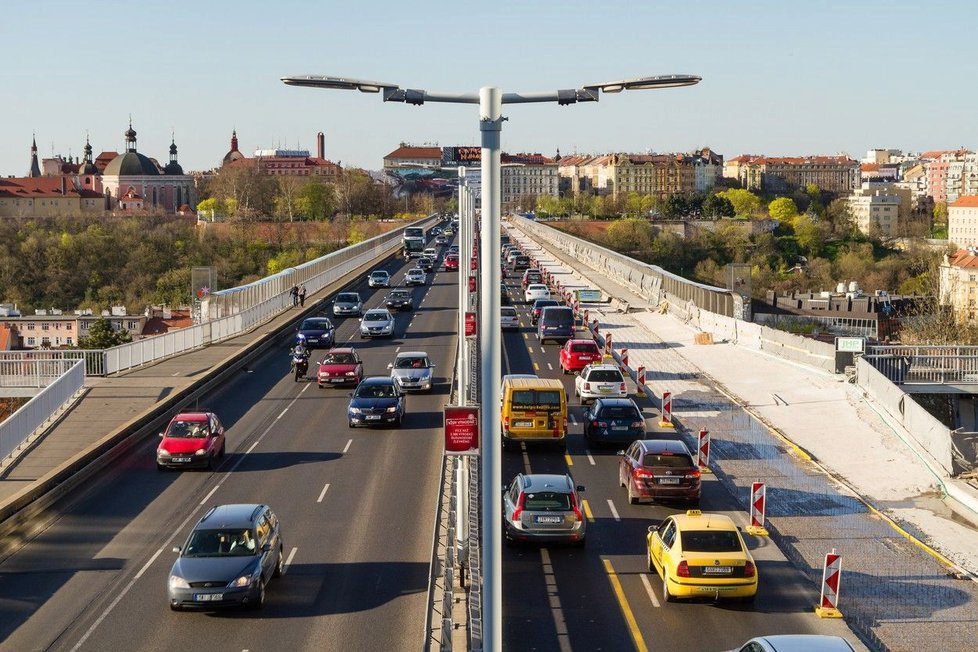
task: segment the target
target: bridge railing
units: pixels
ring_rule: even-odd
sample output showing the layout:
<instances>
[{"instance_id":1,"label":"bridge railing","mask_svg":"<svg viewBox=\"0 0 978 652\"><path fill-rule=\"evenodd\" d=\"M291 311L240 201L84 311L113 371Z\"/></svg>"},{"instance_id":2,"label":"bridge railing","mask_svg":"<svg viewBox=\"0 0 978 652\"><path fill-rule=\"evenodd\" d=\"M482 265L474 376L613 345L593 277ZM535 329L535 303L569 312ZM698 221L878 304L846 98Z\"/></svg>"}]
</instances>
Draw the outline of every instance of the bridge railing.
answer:
<instances>
[{"instance_id":1,"label":"bridge railing","mask_svg":"<svg viewBox=\"0 0 978 652\"><path fill-rule=\"evenodd\" d=\"M890 381L897 384L978 384L978 346L936 345L868 345L863 358Z\"/></svg>"},{"instance_id":2,"label":"bridge railing","mask_svg":"<svg viewBox=\"0 0 978 652\"><path fill-rule=\"evenodd\" d=\"M33 365L37 371L27 377L46 379L49 373L60 372L43 389L9 417L0 423L0 460L5 460L17 449L64 408L83 387L85 378L85 361L80 360L41 360L9 362L5 361L3 365L13 364L20 365L27 363Z\"/></svg>"}]
</instances>

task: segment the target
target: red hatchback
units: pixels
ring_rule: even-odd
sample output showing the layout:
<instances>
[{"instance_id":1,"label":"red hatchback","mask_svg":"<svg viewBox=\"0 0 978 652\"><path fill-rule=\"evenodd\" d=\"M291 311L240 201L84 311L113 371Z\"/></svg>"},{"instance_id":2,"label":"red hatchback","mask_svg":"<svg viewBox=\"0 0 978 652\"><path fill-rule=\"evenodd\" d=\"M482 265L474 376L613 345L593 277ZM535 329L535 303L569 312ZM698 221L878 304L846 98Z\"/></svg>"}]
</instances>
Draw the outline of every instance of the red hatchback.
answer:
<instances>
[{"instance_id":1,"label":"red hatchback","mask_svg":"<svg viewBox=\"0 0 978 652\"><path fill-rule=\"evenodd\" d=\"M317 383L320 388L330 385L358 385L363 378L363 364L355 349L351 348L333 348L326 353L320 364L317 376Z\"/></svg>"},{"instance_id":2,"label":"red hatchback","mask_svg":"<svg viewBox=\"0 0 978 652\"><path fill-rule=\"evenodd\" d=\"M596 343L592 340L578 339L569 339L561 349L559 357L559 362L562 372L566 374L580 371L589 364L601 362L602 358L602 354Z\"/></svg>"},{"instance_id":3,"label":"red hatchback","mask_svg":"<svg viewBox=\"0 0 978 652\"><path fill-rule=\"evenodd\" d=\"M156 463L159 470L171 468L205 467L209 469L215 468L217 460L225 455L225 435L224 428L217 416L210 412L188 412L178 414L173 418L164 432L160 433L161 441L156 452Z\"/></svg>"},{"instance_id":4,"label":"red hatchback","mask_svg":"<svg viewBox=\"0 0 978 652\"><path fill-rule=\"evenodd\" d=\"M624 451L619 451L619 485L627 488L628 503L636 504L643 499L662 500L683 500L689 507L698 507L701 495L701 471L683 442L675 440L639 440L634 442Z\"/></svg>"},{"instance_id":5,"label":"red hatchback","mask_svg":"<svg viewBox=\"0 0 978 652\"><path fill-rule=\"evenodd\" d=\"M452 254L448 254L445 259L444 266L446 271L458 271L459 267L459 259L458 255Z\"/></svg>"}]
</instances>

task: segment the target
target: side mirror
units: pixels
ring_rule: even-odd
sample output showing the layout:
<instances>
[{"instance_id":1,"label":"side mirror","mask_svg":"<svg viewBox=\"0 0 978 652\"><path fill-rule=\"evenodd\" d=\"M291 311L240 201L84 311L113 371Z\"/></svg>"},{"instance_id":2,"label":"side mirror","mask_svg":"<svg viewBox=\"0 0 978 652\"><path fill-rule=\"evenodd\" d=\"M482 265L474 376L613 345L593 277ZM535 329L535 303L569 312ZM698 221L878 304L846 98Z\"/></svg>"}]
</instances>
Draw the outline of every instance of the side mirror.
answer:
<instances>
[{"instance_id":1,"label":"side mirror","mask_svg":"<svg viewBox=\"0 0 978 652\"><path fill-rule=\"evenodd\" d=\"M652 534L653 533L656 531L657 527L653 525L654 526L649 526L647 529L648 533Z\"/></svg>"},{"instance_id":2,"label":"side mirror","mask_svg":"<svg viewBox=\"0 0 978 652\"><path fill-rule=\"evenodd\" d=\"M616 455L620 456L624 456L625 455L625 451L624 450L621 450L617 451Z\"/></svg>"},{"instance_id":3,"label":"side mirror","mask_svg":"<svg viewBox=\"0 0 978 652\"><path fill-rule=\"evenodd\" d=\"M270 543L266 543L261 546L261 552L265 553L270 552L272 548Z\"/></svg>"},{"instance_id":4,"label":"side mirror","mask_svg":"<svg viewBox=\"0 0 978 652\"><path fill-rule=\"evenodd\" d=\"M585 490L585 486L583 485L577 485L576 490L579 492L584 492Z\"/></svg>"},{"instance_id":5,"label":"side mirror","mask_svg":"<svg viewBox=\"0 0 978 652\"><path fill-rule=\"evenodd\" d=\"M388 363L387 368L389 369L393 369L393 363Z\"/></svg>"},{"instance_id":6,"label":"side mirror","mask_svg":"<svg viewBox=\"0 0 978 652\"><path fill-rule=\"evenodd\" d=\"M161 438L165 437L165 432L160 432L159 435L160 439Z\"/></svg>"},{"instance_id":7,"label":"side mirror","mask_svg":"<svg viewBox=\"0 0 978 652\"><path fill-rule=\"evenodd\" d=\"M181 546L175 546L172 548L172 552L177 553L179 553L178 554L182 552L182 550Z\"/></svg>"}]
</instances>

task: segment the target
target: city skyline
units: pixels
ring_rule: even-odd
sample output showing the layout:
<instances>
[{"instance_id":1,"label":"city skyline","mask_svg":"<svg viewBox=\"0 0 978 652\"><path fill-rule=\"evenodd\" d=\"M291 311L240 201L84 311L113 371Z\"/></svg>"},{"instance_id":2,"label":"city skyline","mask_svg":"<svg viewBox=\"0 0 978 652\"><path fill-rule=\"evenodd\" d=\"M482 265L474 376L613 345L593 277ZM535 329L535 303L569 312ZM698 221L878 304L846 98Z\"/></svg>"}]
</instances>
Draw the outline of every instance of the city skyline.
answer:
<instances>
[{"instance_id":1,"label":"city skyline","mask_svg":"<svg viewBox=\"0 0 978 652\"><path fill-rule=\"evenodd\" d=\"M570 87L632 76L683 73L703 76L699 86L605 97L600 106L507 106L503 149L539 153L682 152L707 146L729 158L747 153L777 156L846 154L857 159L873 147L918 151L978 147L969 110L978 93L951 61L968 61L978 48L957 25L974 24L978 8L939 1L922 6L911 2L827 2L809 7L762 1L747 3L603 3L599 13L587 2L501 2L485 7L433 2L412 5L378 2L365 6L283 0L271 14L255 2L139 4L100 0L84 7L58 0L42 7L23 2L6 10L4 44L11 62L2 74L10 93L0 107L0 176L22 176L28 171L31 137L36 134L40 156L81 155L87 133L95 151L122 151L130 114L139 136L138 151L163 162L173 134L184 170L207 170L219 165L235 128L245 155L262 148L316 149L315 133L326 133L326 158L343 165L379 169L384 155L400 144L479 145L475 107L385 105L377 95L285 87L278 79L284 75L317 74L366 78L429 90L475 92L480 86L498 85L505 91L528 91ZM492 57L478 38L491 36Z\"/></svg>"}]
</instances>

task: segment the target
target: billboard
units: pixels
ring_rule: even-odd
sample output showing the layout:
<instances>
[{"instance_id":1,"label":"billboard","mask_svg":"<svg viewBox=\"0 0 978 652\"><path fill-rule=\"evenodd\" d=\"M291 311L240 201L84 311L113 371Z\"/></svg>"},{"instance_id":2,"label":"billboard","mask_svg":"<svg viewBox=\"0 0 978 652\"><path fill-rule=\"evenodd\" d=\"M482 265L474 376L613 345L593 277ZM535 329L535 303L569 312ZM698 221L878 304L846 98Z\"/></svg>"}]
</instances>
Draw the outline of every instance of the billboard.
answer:
<instances>
[{"instance_id":1,"label":"billboard","mask_svg":"<svg viewBox=\"0 0 978 652\"><path fill-rule=\"evenodd\" d=\"M479 448L479 407L445 406L444 411L445 453L455 455L478 454Z\"/></svg>"}]
</instances>

